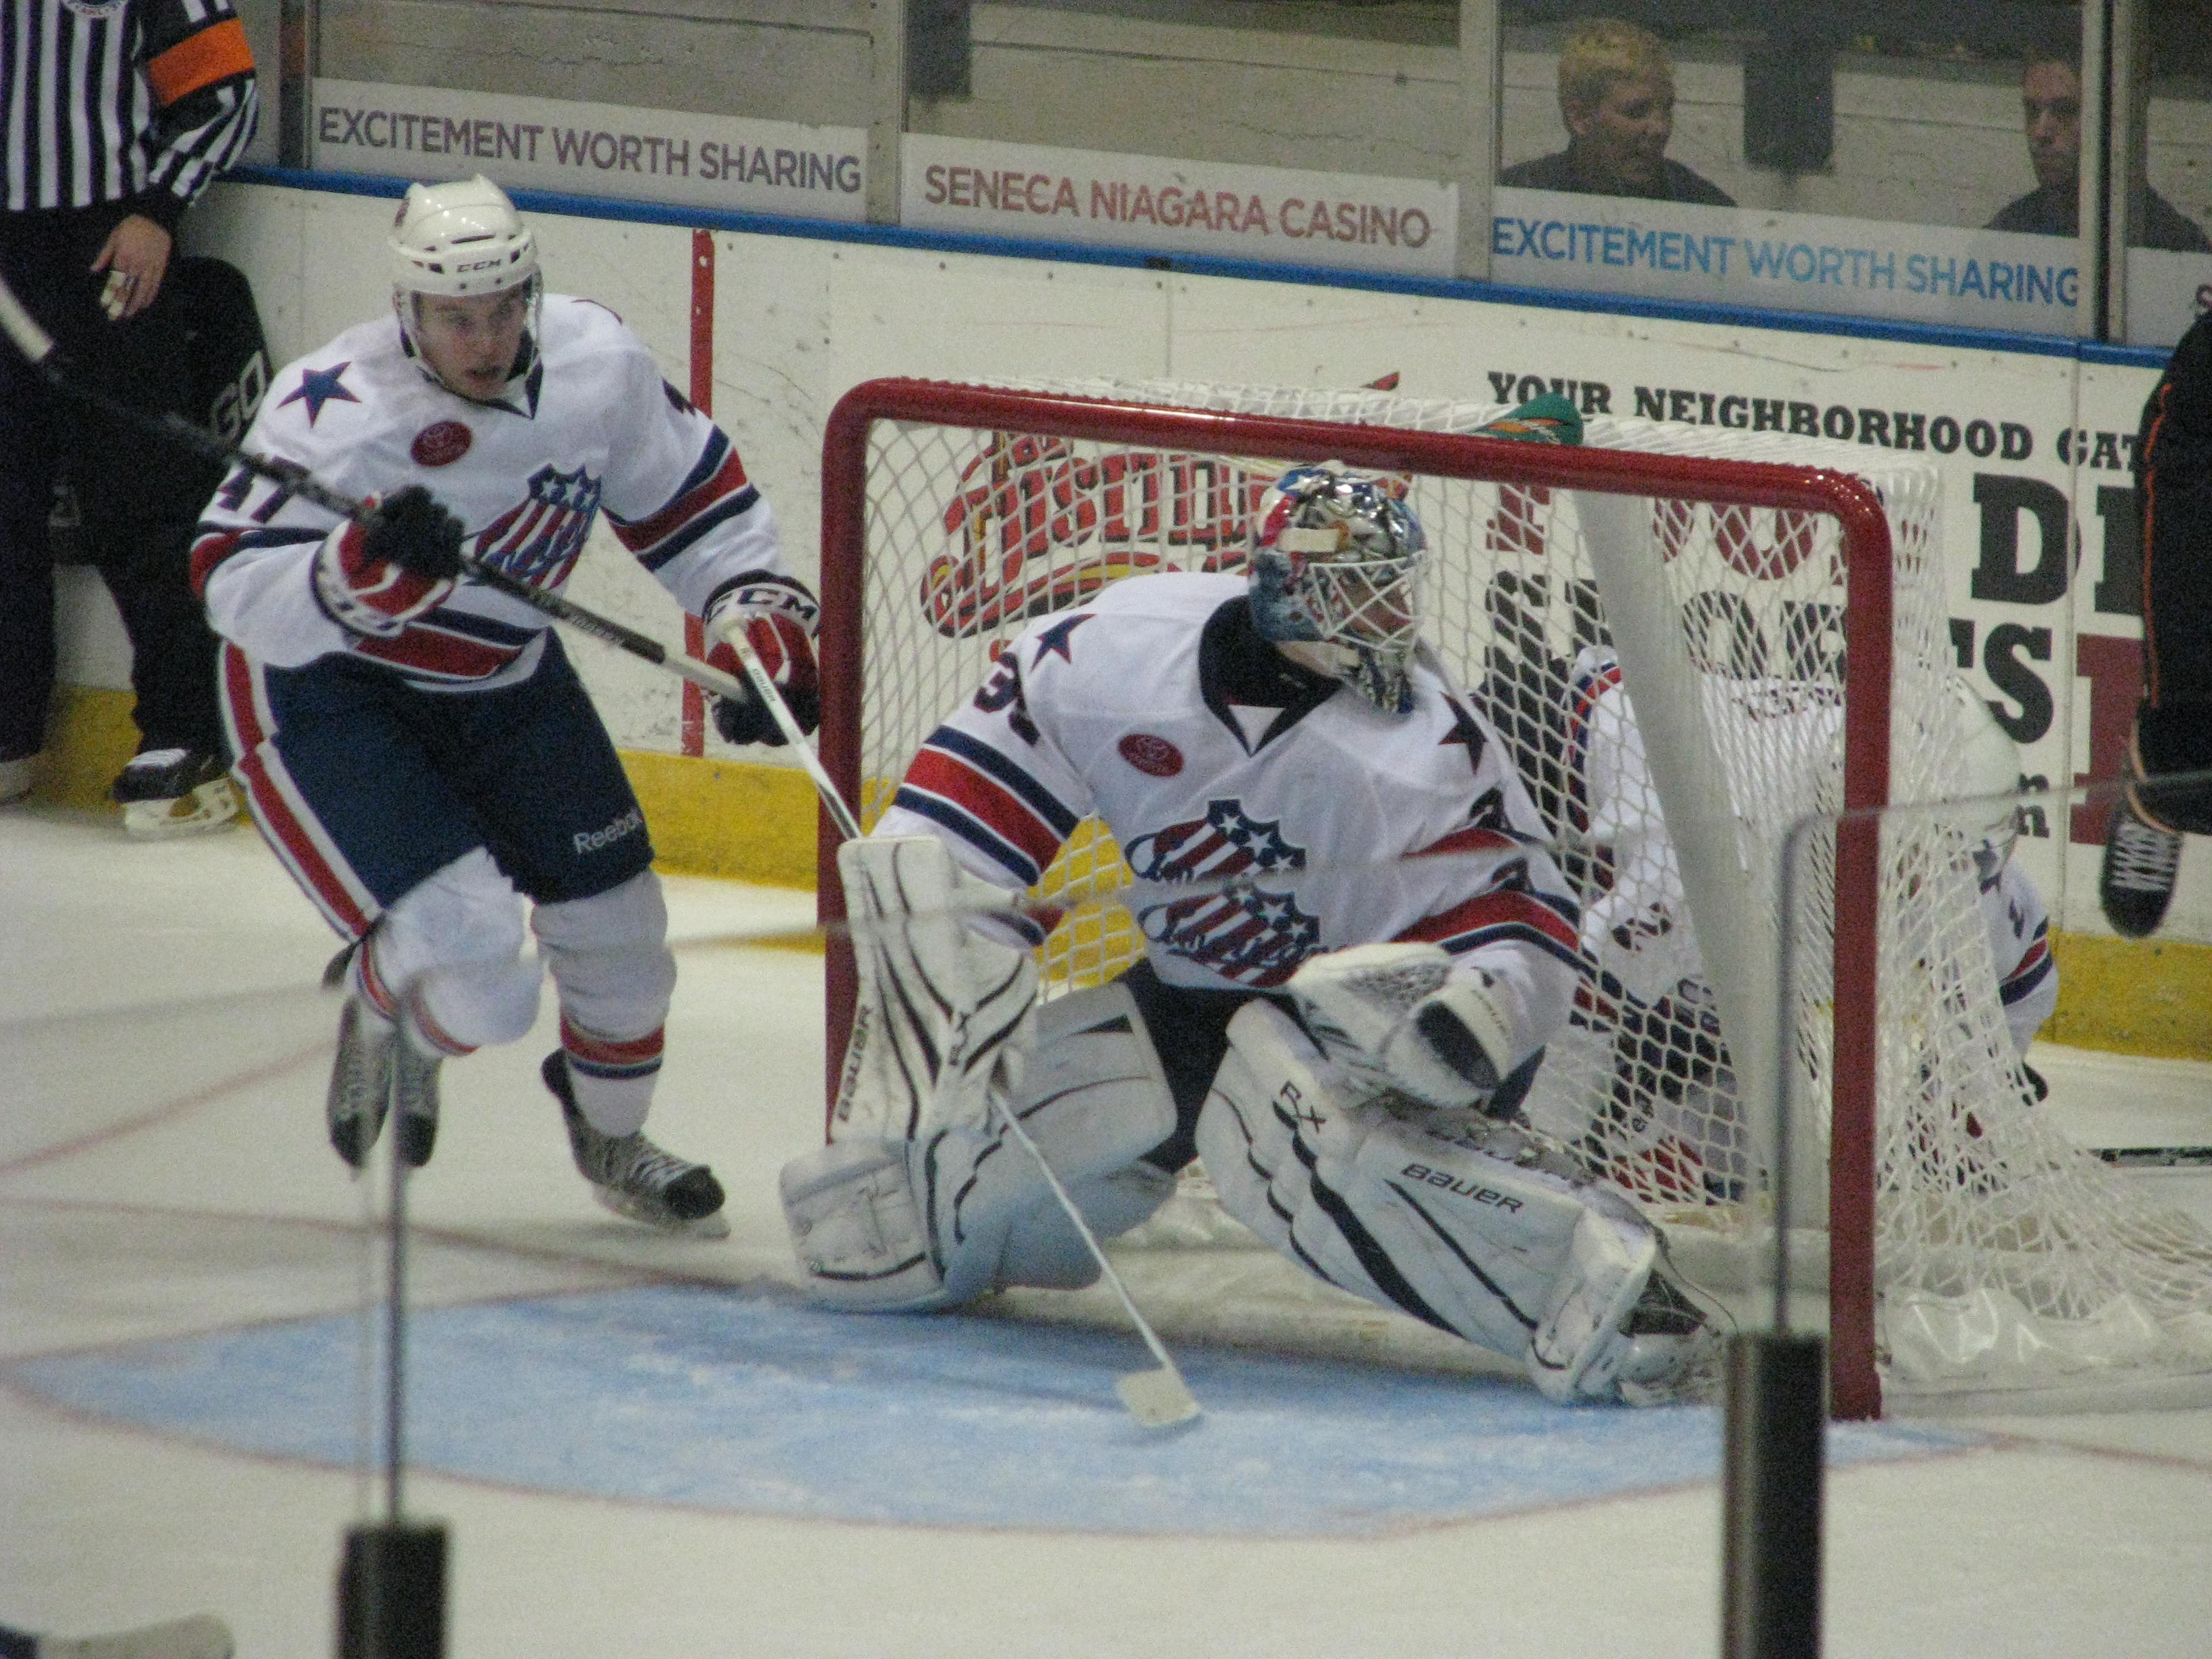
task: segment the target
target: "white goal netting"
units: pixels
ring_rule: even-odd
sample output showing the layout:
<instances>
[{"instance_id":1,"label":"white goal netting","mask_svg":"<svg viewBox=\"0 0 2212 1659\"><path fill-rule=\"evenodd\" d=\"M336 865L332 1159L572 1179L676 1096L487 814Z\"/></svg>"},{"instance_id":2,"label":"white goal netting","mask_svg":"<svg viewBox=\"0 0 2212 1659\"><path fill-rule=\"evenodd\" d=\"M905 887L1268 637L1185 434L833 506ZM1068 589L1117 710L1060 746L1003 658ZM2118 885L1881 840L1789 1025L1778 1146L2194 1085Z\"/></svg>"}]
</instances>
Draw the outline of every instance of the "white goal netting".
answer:
<instances>
[{"instance_id":1,"label":"white goal netting","mask_svg":"<svg viewBox=\"0 0 2212 1659\"><path fill-rule=\"evenodd\" d=\"M1662 652L1615 641L1592 545L1601 515L1567 489L1413 474L1407 496L1436 553L1424 605L1427 639L1511 749L1584 906L1585 985L1571 1028L1552 1044L1526 1107L1534 1120L1686 1235L1751 1248L1771 1231L1768 1109L1743 1099L1723 1022L1776 1021L1774 849L1791 823L1843 805L1846 596L1837 521L1798 511L1696 500L1703 464L1764 460L1856 473L1878 492L1894 546L1890 799L1926 803L1954 793L1962 738L1949 697L1938 475L1902 454L1771 434L1594 417L1587 445L1684 458L1679 497L1638 502L1626 551L1662 589ZM1892 1403L2084 1404L2212 1395L2212 1237L2069 1142L2029 1104L2002 1015L1973 856L1990 828L1987 808L1886 819L1875 890L1844 896L1879 942L1875 1052L1838 1054L1832 1037L1835 830L1813 834L1793 933L1800 967L1788 1054L1817 1177L1834 1075L1871 1066L1877 1103L1873 1249L1884 1386ZM864 824L873 823L920 741L983 680L1000 647L1032 619L1133 573L1240 569L1253 506L1285 461L1229 422L1213 453L1148 449L1024 430L879 420L868 440L858 758ZM1080 382L1030 389L1125 403L1465 434L1504 413L1498 406L1350 392ZM1137 924L1110 896L1127 874L1103 826L1084 824L1036 891L1075 900L1044 951L1048 985L1096 983L1136 957ZM1672 776L1675 809L1701 788L1720 816L1675 848L1659 802ZM1628 723L1630 687L1689 735L1644 742L1662 719ZM1196 1206L1153 1234L1174 1241L1219 1235ZM856 738L824 729L825 753Z\"/></svg>"}]
</instances>

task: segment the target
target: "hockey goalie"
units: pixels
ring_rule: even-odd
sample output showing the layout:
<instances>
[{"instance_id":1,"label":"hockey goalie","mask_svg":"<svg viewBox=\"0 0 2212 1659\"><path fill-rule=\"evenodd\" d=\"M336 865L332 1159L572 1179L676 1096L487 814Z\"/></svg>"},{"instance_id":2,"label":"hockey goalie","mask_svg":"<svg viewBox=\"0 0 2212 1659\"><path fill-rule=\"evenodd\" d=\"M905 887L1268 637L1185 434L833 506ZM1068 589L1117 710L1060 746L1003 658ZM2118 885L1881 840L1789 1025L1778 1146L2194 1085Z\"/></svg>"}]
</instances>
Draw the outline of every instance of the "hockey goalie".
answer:
<instances>
[{"instance_id":1,"label":"hockey goalie","mask_svg":"<svg viewBox=\"0 0 2212 1659\"><path fill-rule=\"evenodd\" d=\"M1536 1088L1528 1109L1536 1124L1573 1145L1587 1163L1642 1200L1662 1205L1706 1205L1740 1199L1757 1176L1752 1133L1735 1098L1736 1085L1675 854L1662 817L1633 706L1611 647L1585 647L1571 669L1565 712L1565 769L1572 825L1596 849L1598 876L1582 916L1583 953L1594 968L1553 1057L1580 1045L1610 1050L1596 1065L1611 1070L1610 1095L1593 1118L1587 1092ZM2012 857L2018 827L2009 802L1960 825L2006 1029L2026 1091L2040 1100L2045 1085L2024 1057L2057 1000L2057 974L2048 941L2048 914L2036 886ZM1838 751L1844 710L1831 691L1809 683L1705 674L1701 690L1718 724L1764 728L1771 753L1793 755L1799 768ZM1949 722L1961 769L1954 787L1965 797L2009 796L2021 781L2017 749L1971 685L1955 674L1928 719ZM1822 781L1802 776L1792 787L1796 798L1818 799ZM1796 737L1784 742L1772 734L1794 726Z\"/></svg>"},{"instance_id":2,"label":"hockey goalie","mask_svg":"<svg viewBox=\"0 0 2212 1659\"><path fill-rule=\"evenodd\" d=\"M1660 1233L1637 1205L1529 1127L1515 1109L1576 995L1578 915L1504 747L1419 639L1425 536L1394 481L1326 464L1287 471L1260 504L1247 572L1134 576L1031 627L1002 653L988 681L924 741L874 836L845 846L840 859L861 985L830 1145L785 1166L781 1192L800 1267L820 1300L854 1311L953 1307L999 1286L1080 1287L1098 1271L1035 1162L1006 1133L1014 1115L1096 1233L1110 1237L1147 1218L1200 1156L1231 1214L1310 1273L1518 1362L1552 1400L1663 1402L1703 1389L1712 1369L1714 1328L1668 1269ZM1036 1002L1036 925L1012 906L1088 814L1110 829L1134 872L1145 958L1111 982ZM1552 422L1524 417L1513 435L1556 440Z\"/></svg>"}]
</instances>

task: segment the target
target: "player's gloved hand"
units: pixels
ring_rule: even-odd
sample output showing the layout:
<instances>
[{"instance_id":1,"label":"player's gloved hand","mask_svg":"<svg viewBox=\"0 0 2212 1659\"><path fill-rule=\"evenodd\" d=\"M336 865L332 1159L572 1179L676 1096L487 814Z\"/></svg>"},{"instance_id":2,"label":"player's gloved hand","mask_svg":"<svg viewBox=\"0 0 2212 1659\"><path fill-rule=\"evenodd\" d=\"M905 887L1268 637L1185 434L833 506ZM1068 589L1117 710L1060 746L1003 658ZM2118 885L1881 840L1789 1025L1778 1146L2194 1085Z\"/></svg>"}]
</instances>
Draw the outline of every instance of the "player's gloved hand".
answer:
<instances>
[{"instance_id":1,"label":"player's gloved hand","mask_svg":"<svg viewBox=\"0 0 2212 1659\"><path fill-rule=\"evenodd\" d=\"M1372 1093L1391 1089L1437 1108L1477 1108L1487 1101L1511 1066L1511 1022L1494 985L1479 969L1454 972L1451 957L1438 946L1415 942L1359 945L1323 954L1304 964L1286 984L1307 1029L1350 1081Z\"/></svg>"},{"instance_id":2,"label":"player's gloved hand","mask_svg":"<svg viewBox=\"0 0 2212 1659\"><path fill-rule=\"evenodd\" d=\"M313 571L316 594L325 611L349 631L368 637L389 638L445 601L453 590L459 571L465 526L422 486L412 484L377 506L366 525L349 521L335 529L319 548Z\"/></svg>"},{"instance_id":3,"label":"player's gloved hand","mask_svg":"<svg viewBox=\"0 0 2212 1659\"><path fill-rule=\"evenodd\" d=\"M761 661L803 732L811 733L818 726L820 714L819 676L811 642L803 622L787 611L749 611L732 607L721 612L710 624L723 635L708 653L708 663L745 684L745 698L717 697L713 713L718 732L731 744L782 746L787 741L783 731L749 681L730 637L740 630Z\"/></svg>"}]
</instances>

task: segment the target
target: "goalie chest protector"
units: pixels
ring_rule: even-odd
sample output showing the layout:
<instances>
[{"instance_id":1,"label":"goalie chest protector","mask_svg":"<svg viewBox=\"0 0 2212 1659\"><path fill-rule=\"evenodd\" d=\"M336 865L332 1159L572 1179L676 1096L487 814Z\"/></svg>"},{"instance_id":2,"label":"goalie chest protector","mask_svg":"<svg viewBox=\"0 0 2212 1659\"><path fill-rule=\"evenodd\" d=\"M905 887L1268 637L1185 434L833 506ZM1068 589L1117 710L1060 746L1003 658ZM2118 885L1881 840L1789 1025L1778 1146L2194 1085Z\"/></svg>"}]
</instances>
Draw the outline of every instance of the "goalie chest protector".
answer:
<instances>
[{"instance_id":1,"label":"goalie chest protector","mask_svg":"<svg viewBox=\"0 0 2212 1659\"><path fill-rule=\"evenodd\" d=\"M1103 817L1139 880L1167 884L1246 878L1239 887L1134 904L1154 966L1167 983L1214 988L1271 988L1318 951L1414 933L1456 951L1510 934L1573 960L1575 906L1540 844L1546 834L1501 743L1426 659L1413 665L1414 709L1404 717L1383 713L1344 688L1270 707L1231 702L1219 673L1224 635L1243 623L1243 576L1163 574L1123 580L1082 607L1038 621L1002 654L992 678L924 742L880 834L935 833L960 843L963 861L1010 884L1032 885L1084 816ZM1403 863L1423 852L1464 856Z\"/></svg>"}]
</instances>

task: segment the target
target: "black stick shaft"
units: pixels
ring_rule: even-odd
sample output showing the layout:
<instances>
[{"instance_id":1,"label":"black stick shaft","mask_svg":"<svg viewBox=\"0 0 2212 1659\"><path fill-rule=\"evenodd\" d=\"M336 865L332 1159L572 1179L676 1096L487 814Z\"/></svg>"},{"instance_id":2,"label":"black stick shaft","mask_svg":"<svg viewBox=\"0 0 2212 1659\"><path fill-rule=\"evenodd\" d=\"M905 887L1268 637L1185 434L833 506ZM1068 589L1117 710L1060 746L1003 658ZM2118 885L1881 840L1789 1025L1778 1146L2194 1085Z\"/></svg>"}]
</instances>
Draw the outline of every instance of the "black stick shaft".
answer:
<instances>
[{"instance_id":1,"label":"black stick shaft","mask_svg":"<svg viewBox=\"0 0 2212 1659\"><path fill-rule=\"evenodd\" d=\"M57 392L217 465L240 466L344 519L366 525L374 511L368 504L329 488L297 464L258 456L170 412L154 413L115 398L78 380L60 353L49 349L34 362L39 373ZM671 654L659 641L550 592L519 580L464 552L460 566L471 579L518 599L545 615L653 665L668 669L719 696L744 696L738 681Z\"/></svg>"}]
</instances>

